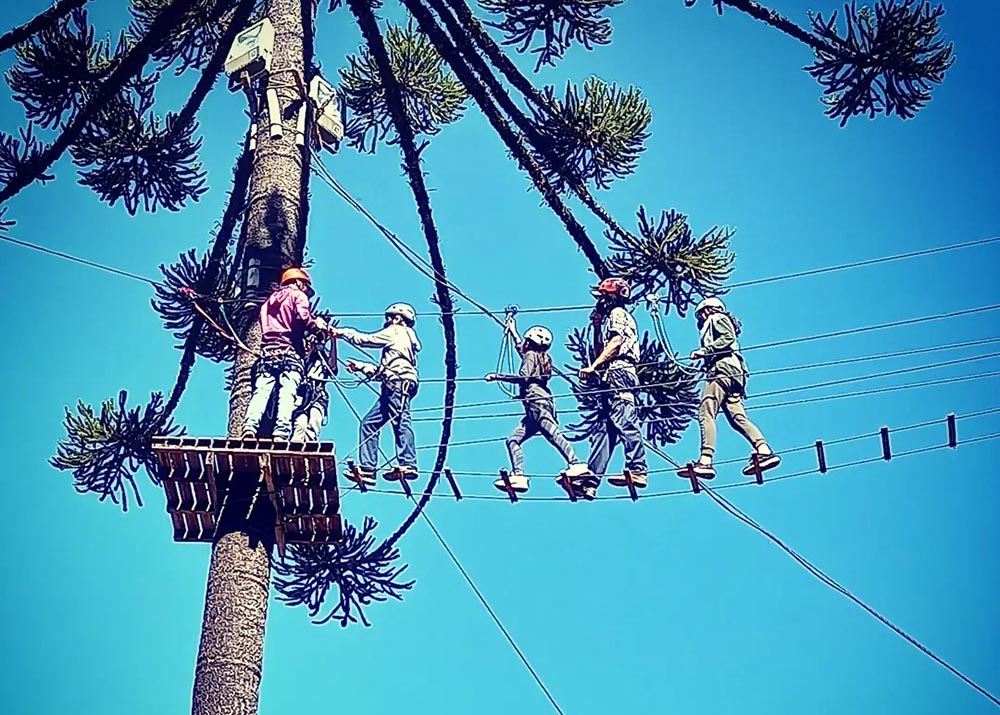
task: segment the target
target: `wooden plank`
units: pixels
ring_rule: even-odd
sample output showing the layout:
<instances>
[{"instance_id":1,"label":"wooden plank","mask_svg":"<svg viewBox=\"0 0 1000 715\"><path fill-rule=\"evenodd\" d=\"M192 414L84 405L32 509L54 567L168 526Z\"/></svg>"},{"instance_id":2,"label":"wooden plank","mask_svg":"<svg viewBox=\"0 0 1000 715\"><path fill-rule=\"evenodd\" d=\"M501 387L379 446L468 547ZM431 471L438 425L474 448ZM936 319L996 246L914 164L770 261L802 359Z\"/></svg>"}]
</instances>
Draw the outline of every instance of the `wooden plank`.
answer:
<instances>
[{"instance_id":1,"label":"wooden plank","mask_svg":"<svg viewBox=\"0 0 1000 715\"><path fill-rule=\"evenodd\" d=\"M517 494L514 490L510 481L510 475L507 469L500 469L499 472L501 478L504 483L506 491L511 502L515 504L518 500Z\"/></svg>"},{"instance_id":2,"label":"wooden plank","mask_svg":"<svg viewBox=\"0 0 1000 715\"><path fill-rule=\"evenodd\" d=\"M450 468L444 467L444 474L450 486L456 501L459 501L463 498L456 480Z\"/></svg>"},{"instance_id":3,"label":"wooden plank","mask_svg":"<svg viewBox=\"0 0 1000 715\"><path fill-rule=\"evenodd\" d=\"M822 440L817 440L815 444L819 471L822 474L826 474L828 470L824 445Z\"/></svg>"}]
</instances>

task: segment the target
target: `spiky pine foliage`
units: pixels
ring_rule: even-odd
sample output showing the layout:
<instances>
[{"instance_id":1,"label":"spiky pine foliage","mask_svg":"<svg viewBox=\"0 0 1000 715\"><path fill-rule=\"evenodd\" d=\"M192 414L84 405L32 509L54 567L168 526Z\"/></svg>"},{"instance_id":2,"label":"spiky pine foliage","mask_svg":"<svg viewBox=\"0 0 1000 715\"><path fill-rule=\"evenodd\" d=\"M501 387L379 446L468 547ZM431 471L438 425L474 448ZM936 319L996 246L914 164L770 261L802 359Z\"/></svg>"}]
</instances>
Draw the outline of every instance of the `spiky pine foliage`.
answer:
<instances>
[{"instance_id":1,"label":"spiky pine foliage","mask_svg":"<svg viewBox=\"0 0 1000 715\"><path fill-rule=\"evenodd\" d=\"M205 193L204 176L197 155L201 142L193 137L196 126L189 116L181 120L171 114L162 120L153 114L154 90L159 75L142 73L141 68L125 79L120 88L94 110L86 111L137 45L138 40L123 32L114 44L108 37L97 41L85 8L78 8L17 47L18 62L6 75L14 97L23 106L29 122L64 130L78 117L85 117L78 135L68 142L74 161L81 169L81 183L94 189L101 199L113 205L120 200L131 214L141 206L149 212L161 207L176 210ZM6 183L9 187L17 173L28 172L35 163L21 159L8 174ZM37 160L48 148L35 145L31 155Z\"/></svg>"},{"instance_id":2,"label":"spiky pine foliage","mask_svg":"<svg viewBox=\"0 0 1000 715\"><path fill-rule=\"evenodd\" d=\"M121 35L117 48L113 47L109 37L95 42L95 30L89 23L86 9L79 7L16 48L17 62L7 73L6 78L14 99L22 105L29 120L47 128L58 126L65 117L79 111L85 102L86 94L110 72L116 59L124 49L126 39Z\"/></svg>"},{"instance_id":3,"label":"spiky pine foliage","mask_svg":"<svg viewBox=\"0 0 1000 715\"><path fill-rule=\"evenodd\" d=\"M199 287L200 294L223 300L235 298L230 279L229 256L224 257L222 266L214 265L210 254L206 252L199 257L195 248L179 255L178 261L173 264L159 266L164 278L163 284L155 287L156 296L151 299L152 306L162 319L165 328L172 331L175 337L182 341L186 340L198 317L191 300L182 293L182 289ZM196 350L197 354L215 362L228 362L235 359L235 345L213 329L202 328ZM215 303L200 306L212 314Z\"/></svg>"},{"instance_id":4,"label":"spiky pine foliage","mask_svg":"<svg viewBox=\"0 0 1000 715\"><path fill-rule=\"evenodd\" d=\"M681 436L694 415L698 404L697 379L680 368L675 357L668 355L666 347L645 333L640 340L641 363L637 368L640 387L636 394L640 420L644 426L644 437L659 446L676 442ZM603 384L593 381L586 383L574 383L573 390L579 405L580 420L568 427L577 435L573 438L578 440L590 437L609 416L610 396ZM586 331L576 329L568 335L567 347L577 364L582 367L592 361L591 335Z\"/></svg>"},{"instance_id":5,"label":"spiky pine foliage","mask_svg":"<svg viewBox=\"0 0 1000 715\"><path fill-rule=\"evenodd\" d=\"M805 69L823 86L827 115L845 125L852 116L863 115L873 118L878 114L897 115L903 119L911 118L930 101L933 85L941 83L947 71L954 63L953 45L942 38L939 23L945 8L926 2L878 0L873 9L853 3L844 6L843 33L838 28L838 16L835 11L826 19L818 13L810 17L814 33L825 45L816 51L817 60Z\"/></svg>"},{"instance_id":6,"label":"spiky pine foliage","mask_svg":"<svg viewBox=\"0 0 1000 715\"><path fill-rule=\"evenodd\" d=\"M535 72L544 65L554 65L574 42L580 43L588 50L597 45L608 45L611 39L612 29L609 19L603 16L604 11L619 4L624 0L480 0L480 6L487 11L503 19L489 23L503 31L506 45L516 45L519 52L530 51L538 55ZM537 33L542 35L541 41L533 46Z\"/></svg>"},{"instance_id":7,"label":"spiky pine foliage","mask_svg":"<svg viewBox=\"0 0 1000 715\"><path fill-rule=\"evenodd\" d=\"M16 223L16 221L10 219L6 219L5 216L9 207L5 206L0 209L0 233L7 233Z\"/></svg>"},{"instance_id":8,"label":"spiky pine foliage","mask_svg":"<svg viewBox=\"0 0 1000 715\"><path fill-rule=\"evenodd\" d=\"M175 74L181 74L189 69L201 69L207 64L236 11L237 2L233 0L198 0L172 28L171 34L151 56L162 67L175 66ZM131 11L133 18L131 33L138 36L146 33L157 16L169 6L173 0L131 0ZM250 22L256 22L262 12L263 2L257 1Z\"/></svg>"},{"instance_id":9,"label":"spiky pine foliage","mask_svg":"<svg viewBox=\"0 0 1000 715\"><path fill-rule=\"evenodd\" d=\"M199 199L207 190L198 153L201 147L201 140L194 137L196 126L194 122L179 123L172 114L162 121L150 113L154 97L151 92L137 93L126 100L109 105L96 120L88 125L71 151L75 164L82 167L80 183L93 189L101 199L111 205L121 200L129 214L135 214L140 206L148 213L161 206L175 212L190 201Z\"/></svg>"},{"instance_id":10,"label":"spiky pine foliage","mask_svg":"<svg viewBox=\"0 0 1000 715\"><path fill-rule=\"evenodd\" d=\"M873 6L844 3L843 30L841 34L836 10L826 18L821 14L809 12L811 30L801 27L778 13L752 0L712 0L720 16L728 5L810 46L816 54L816 62L804 68L824 87L823 103L827 105L826 114L844 126L852 116L867 115L870 119L880 114L896 114L904 119L911 118L930 101L933 85L943 82L945 73L954 64L953 45L942 37L939 21L945 12L943 6L924 0L877 0ZM684 0L689 8L699 0Z\"/></svg>"},{"instance_id":11,"label":"spiky pine foliage","mask_svg":"<svg viewBox=\"0 0 1000 715\"><path fill-rule=\"evenodd\" d=\"M543 93L545 107L533 106L534 119L538 140L547 151L536 153L536 157L550 183L561 193L576 185L580 186L592 181L600 188L608 188L614 179L623 178L634 171L649 135L647 130L652 117L651 107L638 88L623 89L593 76L584 82L582 89L568 82L564 98L557 98L554 88L546 87Z\"/></svg>"},{"instance_id":12,"label":"spiky pine foliage","mask_svg":"<svg viewBox=\"0 0 1000 715\"><path fill-rule=\"evenodd\" d=\"M127 391L119 392L118 400L110 399L103 402L99 412L80 402L75 415L67 407L64 420L67 436L59 442L56 455L49 461L55 468L72 471L77 491L81 493L96 493L101 501L108 499L128 511L130 491L138 505L143 505L134 476L142 466L156 484L156 462L152 447L152 436L176 434L181 430L173 425L166 413L162 393L152 393L149 404L131 408L127 406Z\"/></svg>"},{"instance_id":13,"label":"spiky pine foliage","mask_svg":"<svg viewBox=\"0 0 1000 715\"><path fill-rule=\"evenodd\" d=\"M697 376L683 370L679 364L677 355L668 355L668 348L661 342L644 335L640 347L642 358L637 370L640 384L644 386L639 395L639 416L647 439L661 447L678 441L695 415L699 401Z\"/></svg>"},{"instance_id":14,"label":"spiky pine foliage","mask_svg":"<svg viewBox=\"0 0 1000 715\"><path fill-rule=\"evenodd\" d=\"M718 295L725 292L724 283L729 277L734 267L735 256L729 247L734 231L728 228L714 227L700 237L693 234L686 216L672 209L661 213L658 220L653 220L642 206L637 214L639 236L606 231L612 253L607 262L610 272L631 280L634 295L652 294L666 289L666 303L683 316L694 300L693 295Z\"/></svg>"},{"instance_id":15,"label":"spiky pine foliage","mask_svg":"<svg viewBox=\"0 0 1000 715\"><path fill-rule=\"evenodd\" d=\"M350 524L345 524L342 542L335 545L293 545L289 547L290 559L284 562L277 561L273 564L276 574L275 585L283 601L292 606L305 605L311 617L315 617L322 611L330 590L336 588L339 602L315 622L322 624L336 619L344 628L351 622L360 622L367 626L371 626L363 610L369 605L392 598L401 600L403 592L412 588L413 581L403 582L398 579L407 567L392 565L399 557L399 551L394 547L375 546L377 522L371 517L365 517L360 530Z\"/></svg>"},{"instance_id":16,"label":"spiky pine foliage","mask_svg":"<svg viewBox=\"0 0 1000 715\"><path fill-rule=\"evenodd\" d=\"M465 108L467 94L461 83L445 68L443 60L426 37L410 26L405 27L390 25L384 35L392 69L400 85L408 118L416 135L434 135L442 126L459 119ZM351 115L345 131L348 142L359 150L374 152L377 142L384 139L393 131L392 120L376 63L367 47L362 47L356 55L347 56L348 68L341 70L341 88Z\"/></svg>"},{"instance_id":17,"label":"spiky pine foliage","mask_svg":"<svg viewBox=\"0 0 1000 715\"><path fill-rule=\"evenodd\" d=\"M33 125L29 124L26 129L19 130L20 138L0 131L0 184L6 184L19 172L23 170L37 160L45 148L35 135ZM38 181L43 184L54 179L53 174L43 173L38 177Z\"/></svg>"}]
</instances>

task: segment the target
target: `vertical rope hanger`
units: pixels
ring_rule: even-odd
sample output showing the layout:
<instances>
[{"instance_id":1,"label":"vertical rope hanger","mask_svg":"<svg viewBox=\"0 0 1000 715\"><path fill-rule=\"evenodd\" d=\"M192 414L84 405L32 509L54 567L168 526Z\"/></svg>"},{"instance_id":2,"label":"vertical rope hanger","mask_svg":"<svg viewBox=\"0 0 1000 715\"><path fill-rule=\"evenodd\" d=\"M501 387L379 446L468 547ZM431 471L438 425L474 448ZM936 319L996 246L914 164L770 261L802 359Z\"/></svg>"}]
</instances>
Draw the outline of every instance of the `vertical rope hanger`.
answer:
<instances>
[{"instance_id":1,"label":"vertical rope hanger","mask_svg":"<svg viewBox=\"0 0 1000 715\"><path fill-rule=\"evenodd\" d=\"M517 306L512 305L505 307L505 324L495 373L501 374L516 374L517 370L515 361L516 347L513 335L506 328L514 319L518 312ZM517 389L515 385L498 380L496 383L504 394L511 398L517 397Z\"/></svg>"}]
</instances>

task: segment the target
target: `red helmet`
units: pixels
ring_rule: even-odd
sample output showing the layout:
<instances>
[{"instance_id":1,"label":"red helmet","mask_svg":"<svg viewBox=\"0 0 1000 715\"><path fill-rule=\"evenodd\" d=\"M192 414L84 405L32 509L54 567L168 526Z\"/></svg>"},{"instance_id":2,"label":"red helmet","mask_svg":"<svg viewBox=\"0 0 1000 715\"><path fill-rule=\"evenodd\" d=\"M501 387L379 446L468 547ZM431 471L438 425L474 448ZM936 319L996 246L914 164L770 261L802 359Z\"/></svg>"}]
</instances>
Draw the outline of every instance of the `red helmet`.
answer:
<instances>
[{"instance_id":1,"label":"red helmet","mask_svg":"<svg viewBox=\"0 0 1000 715\"><path fill-rule=\"evenodd\" d=\"M617 296L625 300L629 300L631 293L631 288L628 282L622 278L608 278L601 281L597 286L592 289L592 294L596 297L607 295Z\"/></svg>"}]
</instances>

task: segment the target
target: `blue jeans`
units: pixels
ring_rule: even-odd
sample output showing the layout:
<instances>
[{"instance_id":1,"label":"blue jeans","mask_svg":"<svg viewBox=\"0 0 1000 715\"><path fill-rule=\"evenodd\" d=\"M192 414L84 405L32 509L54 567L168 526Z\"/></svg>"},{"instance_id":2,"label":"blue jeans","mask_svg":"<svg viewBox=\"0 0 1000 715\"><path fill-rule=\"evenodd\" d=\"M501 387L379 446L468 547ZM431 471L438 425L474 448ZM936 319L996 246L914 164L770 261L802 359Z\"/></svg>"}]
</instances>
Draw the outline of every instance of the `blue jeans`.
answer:
<instances>
[{"instance_id":1,"label":"blue jeans","mask_svg":"<svg viewBox=\"0 0 1000 715\"><path fill-rule=\"evenodd\" d=\"M410 401L415 390L413 383L405 382L383 383L379 398L362 420L360 427L359 466L366 471L374 472L377 467L379 443L379 431L391 420L395 437L396 453L398 466L416 468L417 464L410 410Z\"/></svg>"},{"instance_id":2,"label":"blue jeans","mask_svg":"<svg viewBox=\"0 0 1000 715\"><path fill-rule=\"evenodd\" d=\"M648 470L645 457L645 451L635 399L634 391L638 386L638 380L632 371L625 369L611 369L605 376L606 387L620 390L610 396L607 418L600 421L596 431L590 438L591 452L588 464L591 471L599 478L605 475L612 453L620 442L624 446L625 456L625 468L633 473L646 474ZM631 400L622 395L631 395Z\"/></svg>"},{"instance_id":3,"label":"blue jeans","mask_svg":"<svg viewBox=\"0 0 1000 715\"><path fill-rule=\"evenodd\" d=\"M276 439L290 440L292 429L291 420L301 379L301 373L297 370L275 365L261 364L257 370L253 385L252 394L244 421L243 432L257 434L262 419L276 385L278 389L276 418L272 436Z\"/></svg>"}]
</instances>

